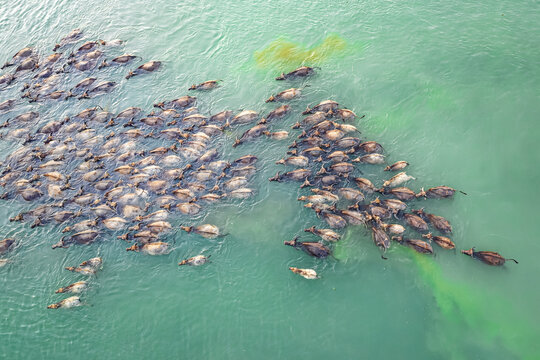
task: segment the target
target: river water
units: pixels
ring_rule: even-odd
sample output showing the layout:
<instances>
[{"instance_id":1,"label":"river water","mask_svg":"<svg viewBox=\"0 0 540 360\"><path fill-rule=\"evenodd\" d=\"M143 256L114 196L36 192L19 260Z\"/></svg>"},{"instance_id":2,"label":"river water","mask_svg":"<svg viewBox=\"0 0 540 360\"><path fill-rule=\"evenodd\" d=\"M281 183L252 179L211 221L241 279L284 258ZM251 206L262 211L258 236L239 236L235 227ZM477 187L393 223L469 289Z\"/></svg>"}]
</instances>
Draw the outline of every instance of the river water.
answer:
<instances>
[{"instance_id":1,"label":"river water","mask_svg":"<svg viewBox=\"0 0 540 360\"><path fill-rule=\"evenodd\" d=\"M284 156L289 141L260 140L232 149L230 145L241 130L228 131L223 142L223 154L232 158L251 153L260 158L253 186L257 192L255 198L218 205L196 221L216 224L228 235L213 241L175 230L168 238L174 249L169 255L152 257L125 251L126 243L111 236L91 245L52 250L50 245L59 240L63 225L30 228L28 224L10 223L7 218L32 206L17 199L0 203L2 237L15 237L20 243L8 256L10 262L0 269L0 358L17 359L120 358L286 359L369 358L514 359L539 358L540 311L539 262L535 259L540 247L536 234L540 150L536 146L539 133L540 91L540 5L538 1L511 1L468 2L322 1L303 3L292 1L113 1L0 1L0 59L2 63L24 46L34 46L43 54L74 28L84 29L85 39L125 40L124 51L164 63L160 72L125 81L123 70L110 73L122 85L108 95L89 100L18 105L16 114L35 109L52 121L97 104L114 113L133 105L150 111L154 102L186 95L189 85L211 79L224 80L218 89L197 95L201 112L212 113L226 109L253 109L265 114L276 106L263 103L267 96L292 86L305 86L301 98L290 103L296 112L273 126L273 130L287 130L300 118L300 110L329 98L366 117L356 121L363 138L383 143L389 163L404 159L411 164L407 172L418 179L408 184L414 190L444 184L465 191L450 200L417 200L410 205L447 217L455 228L452 236L458 251L437 249L435 258L417 255L407 248L394 245L382 260L365 227L349 227L334 248L334 257L319 261L282 244L296 235L313 240L301 230L324 223L295 199L303 193L296 184L267 182L281 167L273 163ZM62 269L98 255L104 259L104 267L91 282L91 289L81 297L85 305L71 310L49 310L45 307L64 298L53 291L82 278ZM519 261L495 269L458 253L473 246L480 250L492 250ZM321 67L310 80L287 83L273 81L275 76L304 64ZM212 262L199 268L177 267L178 260L201 253L211 254ZM289 266L314 268L322 278L311 282L289 272ZM0 102L19 94L19 84L0 93ZM365 173L381 182L386 173L366 166ZM17 142L0 141L3 156L17 147Z\"/></svg>"}]
</instances>

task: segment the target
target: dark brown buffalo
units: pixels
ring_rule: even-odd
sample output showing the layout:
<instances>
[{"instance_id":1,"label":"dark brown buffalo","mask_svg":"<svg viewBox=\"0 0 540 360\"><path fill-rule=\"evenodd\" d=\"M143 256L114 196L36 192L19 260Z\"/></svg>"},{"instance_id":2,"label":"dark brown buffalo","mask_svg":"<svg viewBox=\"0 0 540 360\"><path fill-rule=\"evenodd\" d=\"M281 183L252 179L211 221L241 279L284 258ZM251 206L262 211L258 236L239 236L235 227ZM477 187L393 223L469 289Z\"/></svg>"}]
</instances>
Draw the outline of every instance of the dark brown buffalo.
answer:
<instances>
[{"instance_id":1,"label":"dark brown buffalo","mask_svg":"<svg viewBox=\"0 0 540 360\"><path fill-rule=\"evenodd\" d=\"M426 222L423 219L416 215L406 213L406 214L403 215L407 224L417 231L422 232L428 231L428 226Z\"/></svg>"},{"instance_id":2,"label":"dark brown buffalo","mask_svg":"<svg viewBox=\"0 0 540 360\"><path fill-rule=\"evenodd\" d=\"M332 253L329 248L318 242L297 242L298 237L296 237L290 241L285 241L284 244L297 248L301 249L310 255L319 258L325 258Z\"/></svg>"},{"instance_id":3,"label":"dark brown buffalo","mask_svg":"<svg viewBox=\"0 0 540 360\"><path fill-rule=\"evenodd\" d=\"M206 81L197 85L195 84L190 87L189 90L209 90L213 89L217 87L220 80L208 80L210 81Z\"/></svg>"},{"instance_id":4,"label":"dark brown buffalo","mask_svg":"<svg viewBox=\"0 0 540 360\"><path fill-rule=\"evenodd\" d=\"M277 181L279 182L285 180L299 181L304 180L310 176L311 175L311 171L307 169L297 169L283 174L279 174L279 172L273 177L268 180L271 181Z\"/></svg>"},{"instance_id":5,"label":"dark brown buffalo","mask_svg":"<svg viewBox=\"0 0 540 360\"><path fill-rule=\"evenodd\" d=\"M391 165L387 166L384 170L385 171L397 171L401 170L407 166L409 165L409 163L405 161L397 161L397 162Z\"/></svg>"},{"instance_id":6,"label":"dark brown buffalo","mask_svg":"<svg viewBox=\"0 0 540 360\"><path fill-rule=\"evenodd\" d=\"M394 196L400 200L404 201L408 201L416 198L416 196L414 192L410 189L405 187L398 187L396 188L391 188L393 189L386 188L382 188L378 190L377 191L383 194L389 195L393 195Z\"/></svg>"},{"instance_id":7,"label":"dark brown buffalo","mask_svg":"<svg viewBox=\"0 0 540 360\"><path fill-rule=\"evenodd\" d=\"M391 238L397 241L400 243L410 247L419 253L428 254L433 254L433 250L430 244L422 240L420 240L404 238L401 236L395 236Z\"/></svg>"},{"instance_id":8,"label":"dark brown buffalo","mask_svg":"<svg viewBox=\"0 0 540 360\"><path fill-rule=\"evenodd\" d=\"M440 236L434 236L430 233L422 235L422 237L426 238L431 241L434 241L436 244L445 249L453 249L455 248L455 244L448 237Z\"/></svg>"},{"instance_id":9,"label":"dark brown buffalo","mask_svg":"<svg viewBox=\"0 0 540 360\"><path fill-rule=\"evenodd\" d=\"M358 145L357 148L359 150L366 153L380 153L384 151L383 146L378 143L374 141L367 141Z\"/></svg>"},{"instance_id":10,"label":"dark brown buffalo","mask_svg":"<svg viewBox=\"0 0 540 360\"><path fill-rule=\"evenodd\" d=\"M70 44L80 39L83 35L82 31L78 29L74 29L65 37L61 39L61 40L58 44L57 43L53 49L53 51L57 51L60 47Z\"/></svg>"},{"instance_id":11,"label":"dark brown buffalo","mask_svg":"<svg viewBox=\"0 0 540 360\"><path fill-rule=\"evenodd\" d=\"M240 139L236 139L234 143L233 142L233 147L235 147L243 143L243 142L251 140L260 137L266 130L267 132L267 126L263 124L259 124L244 132Z\"/></svg>"},{"instance_id":12,"label":"dark brown buffalo","mask_svg":"<svg viewBox=\"0 0 540 360\"><path fill-rule=\"evenodd\" d=\"M514 261L517 265L518 262L514 259L506 259L496 252L490 251L475 251L474 247L468 250L461 250L462 253L472 257L473 258L481 261L489 265L498 266L502 266L508 260Z\"/></svg>"},{"instance_id":13,"label":"dark brown buffalo","mask_svg":"<svg viewBox=\"0 0 540 360\"><path fill-rule=\"evenodd\" d=\"M452 232L452 228L448 220L447 220L443 217L432 214L426 213L422 210L424 209L421 209L417 210L412 210L412 212L418 215L424 219L427 219L435 228L444 233L450 233Z\"/></svg>"},{"instance_id":14,"label":"dark brown buffalo","mask_svg":"<svg viewBox=\"0 0 540 360\"><path fill-rule=\"evenodd\" d=\"M0 240L0 254L3 254L9 251L9 250L13 245L15 242L15 240L11 238L5 238L7 239Z\"/></svg>"},{"instance_id":15,"label":"dark brown buffalo","mask_svg":"<svg viewBox=\"0 0 540 360\"><path fill-rule=\"evenodd\" d=\"M426 191L425 192L423 188L416 196L418 197L437 198L449 198L453 196L456 191L457 190L447 186L436 186L438 187L430 188ZM467 194L461 191L459 191L463 194L467 195Z\"/></svg>"},{"instance_id":16,"label":"dark brown buffalo","mask_svg":"<svg viewBox=\"0 0 540 360\"><path fill-rule=\"evenodd\" d=\"M273 110L264 118L259 122L262 123L266 123L266 122L274 119L278 119L285 116L290 110L290 106L288 105L282 105Z\"/></svg>"},{"instance_id":17,"label":"dark brown buffalo","mask_svg":"<svg viewBox=\"0 0 540 360\"><path fill-rule=\"evenodd\" d=\"M116 64L121 64L121 65L129 63L131 61L136 58L141 58L138 56L128 54L124 54L124 55L119 56L111 60L112 64L110 64L105 61L103 61L103 63L99 65L98 69L100 69L104 67L110 66L113 64L118 65Z\"/></svg>"},{"instance_id":18,"label":"dark brown buffalo","mask_svg":"<svg viewBox=\"0 0 540 360\"><path fill-rule=\"evenodd\" d=\"M293 71L286 74L282 73L280 76L276 77L276 80L281 80L290 79L298 77L306 77L310 75L314 72L314 68L306 66L301 66L303 67L298 68Z\"/></svg>"},{"instance_id":19,"label":"dark brown buffalo","mask_svg":"<svg viewBox=\"0 0 540 360\"><path fill-rule=\"evenodd\" d=\"M377 190L370 180L369 180L365 178L354 178L354 180L359 188L361 190L368 193L371 193Z\"/></svg>"},{"instance_id":20,"label":"dark brown buffalo","mask_svg":"<svg viewBox=\"0 0 540 360\"><path fill-rule=\"evenodd\" d=\"M11 74L5 74L0 76L0 85L4 85L6 86L12 83L15 79L15 77Z\"/></svg>"},{"instance_id":21,"label":"dark brown buffalo","mask_svg":"<svg viewBox=\"0 0 540 360\"><path fill-rule=\"evenodd\" d=\"M342 217L338 215L332 213L330 212L325 211L321 212L321 215L330 227L340 229L344 228L347 224L347 221Z\"/></svg>"},{"instance_id":22,"label":"dark brown buffalo","mask_svg":"<svg viewBox=\"0 0 540 360\"><path fill-rule=\"evenodd\" d=\"M372 232L372 237L375 244L376 245L384 250L387 250L390 246L390 239L386 232L384 230L374 227L371 228Z\"/></svg>"},{"instance_id":23,"label":"dark brown buffalo","mask_svg":"<svg viewBox=\"0 0 540 360\"><path fill-rule=\"evenodd\" d=\"M128 79L134 76L145 73L153 72L157 70L161 67L161 62L159 61L150 61L140 66L136 69L134 71L130 71L126 77L126 79Z\"/></svg>"},{"instance_id":24,"label":"dark brown buffalo","mask_svg":"<svg viewBox=\"0 0 540 360\"><path fill-rule=\"evenodd\" d=\"M16 100L7 100L5 101L0 103L0 112L3 112L11 110L14 107Z\"/></svg>"},{"instance_id":25,"label":"dark brown buffalo","mask_svg":"<svg viewBox=\"0 0 540 360\"><path fill-rule=\"evenodd\" d=\"M172 108L177 109L183 109L193 105L195 102L197 98L195 97L187 96L188 95L166 102L162 102L152 105L155 107L161 108L162 109L166 108L168 109Z\"/></svg>"},{"instance_id":26,"label":"dark brown buffalo","mask_svg":"<svg viewBox=\"0 0 540 360\"><path fill-rule=\"evenodd\" d=\"M78 233L72 235L68 238L62 237L60 241L52 246L53 249L60 247L65 248L69 247L71 244L75 244L86 245L92 243L96 238L99 234L99 232L89 229L91 230L85 230Z\"/></svg>"}]
</instances>

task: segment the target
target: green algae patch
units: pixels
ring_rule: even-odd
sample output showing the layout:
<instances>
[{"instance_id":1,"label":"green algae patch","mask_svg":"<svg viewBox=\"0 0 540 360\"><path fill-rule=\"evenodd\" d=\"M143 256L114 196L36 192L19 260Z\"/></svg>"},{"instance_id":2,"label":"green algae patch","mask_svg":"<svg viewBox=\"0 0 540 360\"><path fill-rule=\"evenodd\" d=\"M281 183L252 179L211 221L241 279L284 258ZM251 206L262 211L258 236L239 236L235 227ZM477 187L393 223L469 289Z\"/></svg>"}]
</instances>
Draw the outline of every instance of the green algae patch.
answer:
<instances>
[{"instance_id":1,"label":"green algae patch","mask_svg":"<svg viewBox=\"0 0 540 360\"><path fill-rule=\"evenodd\" d=\"M463 359L470 358L470 354L462 352L463 347L456 346L456 344L470 341L469 346L479 346L483 348L492 348L494 343L500 344L506 351L522 359L532 359L539 354L534 354L534 331L528 322L513 311L512 304L508 303L496 296L491 296L487 293L480 294L477 290L465 284L459 284L446 278L438 265L430 258L423 255L414 253L414 262L417 266L421 276L425 281L433 295L439 310L440 321L435 322L436 330L429 335L439 344L447 344L442 348L432 350L450 353L452 358Z\"/></svg>"},{"instance_id":2,"label":"green algae patch","mask_svg":"<svg viewBox=\"0 0 540 360\"><path fill-rule=\"evenodd\" d=\"M290 41L285 38L279 38L273 41L264 49L255 52L254 57L257 67L267 69L292 70L296 67L302 65L315 66L323 63L333 57L345 54L348 47L347 43L343 38L336 34L329 34L321 43L317 44L312 47L308 47L302 44Z\"/></svg>"}]
</instances>

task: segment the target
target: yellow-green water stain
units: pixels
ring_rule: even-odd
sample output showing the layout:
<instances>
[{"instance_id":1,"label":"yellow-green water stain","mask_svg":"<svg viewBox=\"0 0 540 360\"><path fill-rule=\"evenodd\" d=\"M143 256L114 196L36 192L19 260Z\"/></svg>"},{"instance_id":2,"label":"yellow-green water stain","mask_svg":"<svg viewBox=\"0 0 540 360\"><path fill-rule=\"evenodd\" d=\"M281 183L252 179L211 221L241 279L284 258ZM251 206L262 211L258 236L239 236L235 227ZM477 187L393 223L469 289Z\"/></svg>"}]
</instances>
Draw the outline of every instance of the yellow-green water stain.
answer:
<instances>
[{"instance_id":1,"label":"yellow-green water stain","mask_svg":"<svg viewBox=\"0 0 540 360\"><path fill-rule=\"evenodd\" d=\"M421 276L425 281L434 297L444 321L436 323L439 328L434 331L440 331L438 341L446 340L448 347L445 352L452 354L452 358L469 358L470 354L456 353L458 348L457 344L463 342L464 332L464 325L479 336L472 340L476 343L485 344L486 348L490 348L495 343L503 345L505 349L522 359L529 359L538 358L539 353L534 350L535 342L534 336L535 332L527 322L513 311L512 304L506 303L498 296L490 296L490 294L479 294L468 285L455 283L445 277L440 267L430 258L424 255L413 253L414 261L418 268Z\"/></svg>"},{"instance_id":2,"label":"yellow-green water stain","mask_svg":"<svg viewBox=\"0 0 540 360\"><path fill-rule=\"evenodd\" d=\"M500 344L506 350L520 359L538 359L539 353L534 349L535 341L534 337L535 331L525 319L514 312L512 304L504 302L498 295L479 294L467 284L454 282L446 277L438 264L429 256L419 254L410 249L403 248L402 255L409 254L417 268L420 276L428 287L428 291L434 298L438 308L433 313L435 328L431 329L426 334L426 342L431 343L430 339L434 339L433 343L438 345L433 351L444 353L448 358L457 359L470 359L470 354L465 352L463 343L467 342L489 349L493 349L493 343ZM353 238L354 232L348 230L334 248L334 257L341 261L359 261L365 258L367 254L360 250ZM466 338L465 334L473 334L471 338Z\"/></svg>"},{"instance_id":3,"label":"yellow-green water stain","mask_svg":"<svg viewBox=\"0 0 540 360\"><path fill-rule=\"evenodd\" d=\"M341 37L337 34L330 34L320 43L310 48L302 44L291 41L283 37L277 39L273 41L264 49L255 52L254 57L257 67L266 69L291 70L298 66L305 64L310 66L319 65L323 63L332 57L345 54L350 45Z\"/></svg>"}]
</instances>

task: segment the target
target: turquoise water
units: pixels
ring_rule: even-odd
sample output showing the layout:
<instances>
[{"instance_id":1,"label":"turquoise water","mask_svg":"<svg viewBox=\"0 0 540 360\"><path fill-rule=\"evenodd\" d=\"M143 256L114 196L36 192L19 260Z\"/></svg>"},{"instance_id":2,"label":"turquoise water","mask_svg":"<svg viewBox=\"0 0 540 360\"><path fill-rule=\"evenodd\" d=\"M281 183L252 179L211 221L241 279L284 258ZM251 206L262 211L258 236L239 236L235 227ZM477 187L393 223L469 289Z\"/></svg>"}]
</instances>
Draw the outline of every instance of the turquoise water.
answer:
<instances>
[{"instance_id":1,"label":"turquoise water","mask_svg":"<svg viewBox=\"0 0 540 360\"><path fill-rule=\"evenodd\" d=\"M335 249L335 259L317 260L282 244L301 232L306 227L323 223L299 202L297 184L275 184L265 180L281 168L273 162L284 156L288 142L261 140L232 149L230 145L241 129L227 133L223 148L227 158L252 153L259 155L256 198L219 205L203 218L188 223L215 223L229 235L213 241L175 230L169 237L175 249L167 256L151 257L124 251L126 244L111 237L93 245L51 250L63 226L33 228L6 220L30 205L15 201L1 202L2 235L19 238L21 244L9 255L10 263L0 269L0 357L14 359L66 359L83 353L88 358L309 358L475 358L514 359L539 358L540 290L535 279L540 270L535 226L539 153L536 146L540 126L536 122L540 108L540 3L532 1L512 2L462 3L437 1L424 3L324 1L300 5L296 2L234 2L198 1L177 3L170 1L122 2L26 1L18 3L0 2L0 63L28 44L48 54L57 41L76 27L83 29L87 39L126 39L124 51L163 62L162 71L125 82L125 69L107 69L107 75L121 84L113 93L83 102L74 101L20 106L15 114L36 108L50 119L61 118L97 104L115 113L131 105L150 111L154 102L187 94L188 85L210 79L223 79L221 88L198 95L201 113L247 108L266 114L275 106L263 102L270 95L294 85L308 84L301 98L290 103L296 111L272 129L289 129L305 107L330 98L366 117L357 122L364 138L382 143L390 163L403 158L412 164L407 171L418 179L408 185L413 189L445 184L469 193L447 201L420 201L416 204L448 218L454 226L453 238L459 249L494 250L521 263L490 268L456 252L438 250L436 257L419 257L406 248L393 246L383 262L366 229L349 227ZM47 305L64 298L53 291L81 278L62 269L97 255L104 259L104 266L83 298L85 306L65 311L46 310ZM307 82L279 83L272 78L301 64L303 58L322 69ZM212 262L201 268L178 268L177 261L201 252L212 254ZM287 271L288 266L315 268L323 278L310 282ZM0 93L0 102L19 94L19 85ZM366 176L382 181L382 171L364 168ZM13 143L1 141L1 153L13 150Z\"/></svg>"}]
</instances>

